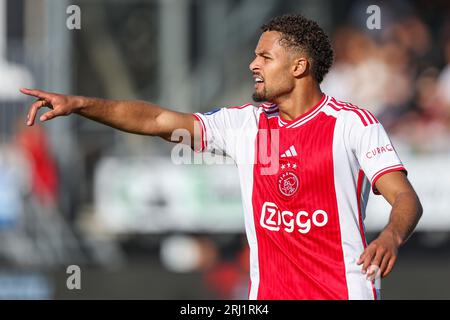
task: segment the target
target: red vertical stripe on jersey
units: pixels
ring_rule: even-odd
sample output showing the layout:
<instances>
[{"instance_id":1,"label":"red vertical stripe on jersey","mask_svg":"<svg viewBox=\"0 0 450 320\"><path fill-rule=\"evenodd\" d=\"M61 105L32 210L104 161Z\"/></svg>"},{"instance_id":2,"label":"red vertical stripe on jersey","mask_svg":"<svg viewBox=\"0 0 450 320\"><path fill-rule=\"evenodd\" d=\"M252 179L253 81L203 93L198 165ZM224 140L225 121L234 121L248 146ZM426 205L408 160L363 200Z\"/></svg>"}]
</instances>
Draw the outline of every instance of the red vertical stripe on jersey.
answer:
<instances>
[{"instance_id":1,"label":"red vertical stripe on jersey","mask_svg":"<svg viewBox=\"0 0 450 320\"><path fill-rule=\"evenodd\" d=\"M199 152L204 151L204 150L206 146L206 141L205 137L206 133L205 126L202 119L198 115L194 114L192 114L196 120L200 123L201 129L201 143L200 150L194 150Z\"/></svg>"},{"instance_id":2,"label":"red vertical stripe on jersey","mask_svg":"<svg viewBox=\"0 0 450 320\"><path fill-rule=\"evenodd\" d=\"M361 237L364 247L365 248L367 247L367 243L366 241L363 223L362 210L361 206L362 194L362 187L364 179L364 174L363 170L359 170L357 184L357 199L358 209L359 225L359 229Z\"/></svg>"},{"instance_id":3,"label":"red vertical stripe on jersey","mask_svg":"<svg viewBox=\"0 0 450 320\"><path fill-rule=\"evenodd\" d=\"M367 242L365 237L365 233L364 229L362 211L362 187L364 179L364 174L363 170L360 169L358 174L357 187L357 195L356 193L357 199L358 211L359 229L364 247L364 250L367 246ZM372 290L374 297L375 300L377 300L377 295L375 286L374 281L370 284L372 285Z\"/></svg>"},{"instance_id":4,"label":"red vertical stripe on jersey","mask_svg":"<svg viewBox=\"0 0 450 320\"><path fill-rule=\"evenodd\" d=\"M316 119L297 128L279 128L277 118L269 119L262 113L259 123L259 130L279 129L280 141L269 141L273 143L279 143L280 154L294 146L298 155L279 159L283 166L289 163L291 169L295 163L297 168L290 170L298 176L299 188L295 194L288 197L279 192L279 179L283 172L282 165L275 175L261 175L261 169L265 166L260 163L259 158L261 145L258 132L256 152L258 160L254 167L253 198L254 220L258 246L259 284L257 299L348 299L348 293L343 256L339 219L334 179L333 148L333 136L336 119L321 112ZM313 225L312 216L318 210L326 211L328 222L323 226ZM298 220L301 224L307 224L308 219L312 226L307 233L299 232ZM267 212L262 212L265 203L273 203L277 208ZM275 223L273 231L263 225L264 221ZM291 225L295 226L292 232L288 232Z\"/></svg>"}]
</instances>

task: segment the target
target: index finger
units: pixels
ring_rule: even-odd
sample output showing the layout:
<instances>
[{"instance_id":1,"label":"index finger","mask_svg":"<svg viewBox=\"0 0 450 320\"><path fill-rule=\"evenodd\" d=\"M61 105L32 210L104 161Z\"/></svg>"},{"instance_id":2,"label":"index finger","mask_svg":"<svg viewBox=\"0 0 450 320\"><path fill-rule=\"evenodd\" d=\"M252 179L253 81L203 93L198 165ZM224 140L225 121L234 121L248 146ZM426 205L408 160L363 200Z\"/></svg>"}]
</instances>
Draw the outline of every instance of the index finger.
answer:
<instances>
[{"instance_id":1,"label":"index finger","mask_svg":"<svg viewBox=\"0 0 450 320\"><path fill-rule=\"evenodd\" d=\"M41 90L33 89L21 88L20 91L21 92L27 95L28 95L44 99L50 99L51 95L50 93Z\"/></svg>"},{"instance_id":2,"label":"index finger","mask_svg":"<svg viewBox=\"0 0 450 320\"><path fill-rule=\"evenodd\" d=\"M44 106L45 105L45 101L41 100L37 100L39 101L35 101L31 106L27 115L27 122L26 122L28 126L32 126L34 123L34 122L38 109Z\"/></svg>"}]
</instances>

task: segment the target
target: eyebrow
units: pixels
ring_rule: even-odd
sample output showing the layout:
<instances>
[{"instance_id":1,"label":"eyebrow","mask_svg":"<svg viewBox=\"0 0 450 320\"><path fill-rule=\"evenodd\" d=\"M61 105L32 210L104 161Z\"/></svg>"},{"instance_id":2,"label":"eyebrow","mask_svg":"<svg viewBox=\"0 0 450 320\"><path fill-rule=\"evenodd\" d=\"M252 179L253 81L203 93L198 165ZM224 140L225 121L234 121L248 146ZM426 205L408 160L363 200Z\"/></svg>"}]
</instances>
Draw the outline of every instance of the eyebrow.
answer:
<instances>
[{"instance_id":1,"label":"eyebrow","mask_svg":"<svg viewBox=\"0 0 450 320\"><path fill-rule=\"evenodd\" d=\"M257 55L261 55L259 56L265 55L272 56L269 52L265 51L255 51L256 56Z\"/></svg>"}]
</instances>

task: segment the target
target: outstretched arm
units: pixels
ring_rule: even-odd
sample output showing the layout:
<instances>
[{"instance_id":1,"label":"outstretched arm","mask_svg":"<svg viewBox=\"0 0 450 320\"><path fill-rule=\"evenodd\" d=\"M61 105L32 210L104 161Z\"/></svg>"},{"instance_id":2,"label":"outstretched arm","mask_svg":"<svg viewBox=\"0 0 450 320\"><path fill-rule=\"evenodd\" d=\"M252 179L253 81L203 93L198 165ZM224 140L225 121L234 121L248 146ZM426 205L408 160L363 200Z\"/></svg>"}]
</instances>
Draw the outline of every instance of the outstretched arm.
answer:
<instances>
[{"instance_id":1,"label":"outstretched arm","mask_svg":"<svg viewBox=\"0 0 450 320\"><path fill-rule=\"evenodd\" d=\"M125 101L109 100L79 96L71 96L37 90L25 89L20 89L22 93L38 98L38 100L31 105L27 117L27 125L33 126L38 109L45 107L52 109L40 116L40 121L47 121L59 116L65 116L74 113L78 114L90 119L126 132L145 135L159 136L168 141L172 141L171 139L172 132L177 129L187 129L191 137L191 144L193 143L195 118L191 114L172 111L151 103L140 101Z\"/></svg>"},{"instance_id":2,"label":"outstretched arm","mask_svg":"<svg viewBox=\"0 0 450 320\"><path fill-rule=\"evenodd\" d=\"M362 269L365 274L370 266L374 265L378 267L382 277L387 276L391 271L396 261L398 248L405 243L412 233L418 222L422 214L423 210L417 195L407 178L405 173L397 171L386 174L379 178L375 185L377 189L392 206L389 222L380 234L364 251L357 263L363 265ZM368 277L374 277L375 270L369 270Z\"/></svg>"}]
</instances>

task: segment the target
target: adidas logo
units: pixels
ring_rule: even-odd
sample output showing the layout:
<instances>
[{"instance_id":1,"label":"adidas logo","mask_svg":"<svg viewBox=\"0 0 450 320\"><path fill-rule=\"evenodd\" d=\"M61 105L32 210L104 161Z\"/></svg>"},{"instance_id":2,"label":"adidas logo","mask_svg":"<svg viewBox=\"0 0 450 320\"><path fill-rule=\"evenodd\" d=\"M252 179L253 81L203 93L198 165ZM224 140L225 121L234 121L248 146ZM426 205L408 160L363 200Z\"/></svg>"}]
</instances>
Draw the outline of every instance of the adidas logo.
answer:
<instances>
[{"instance_id":1,"label":"adidas logo","mask_svg":"<svg viewBox=\"0 0 450 320\"><path fill-rule=\"evenodd\" d=\"M297 153L294 146L293 145L279 157L284 158L297 156Z\"/></svg>"}]
</instances>

